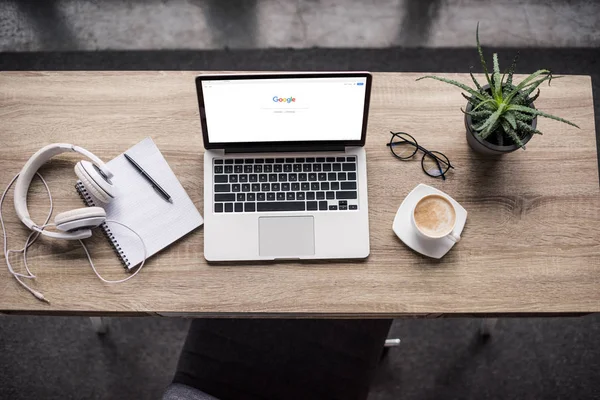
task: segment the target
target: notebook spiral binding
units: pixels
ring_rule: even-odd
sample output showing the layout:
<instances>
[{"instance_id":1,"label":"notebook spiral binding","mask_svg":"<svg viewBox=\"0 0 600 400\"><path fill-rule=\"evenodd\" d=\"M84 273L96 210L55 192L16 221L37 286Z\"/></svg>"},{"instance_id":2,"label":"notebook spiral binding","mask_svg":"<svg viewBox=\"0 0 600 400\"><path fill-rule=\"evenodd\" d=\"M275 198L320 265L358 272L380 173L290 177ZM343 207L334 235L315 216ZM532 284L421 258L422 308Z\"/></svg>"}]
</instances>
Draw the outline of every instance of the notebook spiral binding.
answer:
<instances>
[{"instance_id":1,"label":"notebook spiral binding","mask_svg":"<svg viewBox=\"0 0 600 400\"><path fill-rule=\"evenodd\" d=\"M106 223L106 222L101 224L100 228L105 236L106 236L112 248L113 248L124 267L128 268L131 264L115 237ZM74 186L85 204L89 207L95 207L94 199L92 197L87 191L84 185L80 181Z\"/></svg>"}]
</instances>

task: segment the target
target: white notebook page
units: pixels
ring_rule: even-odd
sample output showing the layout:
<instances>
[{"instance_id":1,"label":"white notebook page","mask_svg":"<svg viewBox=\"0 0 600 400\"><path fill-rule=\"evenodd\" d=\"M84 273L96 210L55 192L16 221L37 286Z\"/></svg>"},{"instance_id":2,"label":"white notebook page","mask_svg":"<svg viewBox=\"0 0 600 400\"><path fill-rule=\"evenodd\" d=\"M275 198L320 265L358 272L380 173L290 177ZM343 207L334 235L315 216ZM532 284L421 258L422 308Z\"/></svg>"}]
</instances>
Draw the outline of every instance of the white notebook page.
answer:
<instances>
[{"instance_id":1,"label":"white notebook page","mask_svg":"<svg viewBox=\"0 0 600 400\"><path fill-rule=\"evenodd\" d=\"M172 198L173 204L163 198L128 160L121 154L107 164L115 176L111 179L115 190L115 198L107 205L95 200L96 204L105 207L108 220L115 220L129 226L143 238L147 249L147 257L150 257L202 224L202 217L151 138L148 137L126 151ZM130 263L129 270L142 262L143 250L139 239L127 229L115 224L107 223L108 227Z\"/></svg>"}]
</instances>

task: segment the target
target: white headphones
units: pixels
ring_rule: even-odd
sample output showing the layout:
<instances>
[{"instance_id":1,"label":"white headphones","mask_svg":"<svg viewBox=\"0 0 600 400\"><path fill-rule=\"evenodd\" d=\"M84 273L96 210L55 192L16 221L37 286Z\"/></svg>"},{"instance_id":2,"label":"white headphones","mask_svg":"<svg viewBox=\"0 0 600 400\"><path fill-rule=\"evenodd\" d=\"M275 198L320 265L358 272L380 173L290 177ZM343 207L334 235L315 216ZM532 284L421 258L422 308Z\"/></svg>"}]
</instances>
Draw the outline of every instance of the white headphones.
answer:
<instances>
[{"instance_id":1,"label":"white headphones","mask_svg":"<svg viewBox=\"0 0 600 400\"><path fill-rule=\"evenodd\" d=\"M111 179L114 175L103 162L92 153L82 148L71 144L58 143L46 146L35 153L27 162L18 175L13 178L0 197L0 221L4 243L3 247L4 257L9 271L19 284L40 300L49 302L43 294L27 285L23 279L33 279L37 277L30 271L27 261L27 250L37 239L40 234L52 238L72 240L78 240L83 248L92 269L99 279L106 283L119 283L127 281L140 272L145 262L147 254L146 246L141 236L130 227L118 221L107 220L105 210L101 207L84 207L60 213L55 217L54 224L47 224L53 212L53 205L51 193L45 180L37 171L46 162L55 155L71 151L78 152L92 161L82 160L75 165L75 173L88 192L101 202L108 203L115 197L115 191ZM117 280L106 280L97 271L92 261L90 253L82 239L89 238L92 234L91 230L106 222L119 225L129 230L140 240L143 250L144 257L138 269L128 277ZM7 234L2 215L2 206L7 193L15 181L14 204L16 212L19 218L32 232L28 237L23 248L16 250L8 249L7 240ZM27 194L33 178L36 174L39 177L47 190L50 201L50 209L46 220L42 225L37 224L31 219L27 206ZM10 253L22 253L24 266L27 274L16 272L13 268L9 257ZM53 225L62 232L53 232L44 229Z\"/></svg>"},{"instance_id":2,"label":"white headphones","mask_svg":"<svg viewBox=\"0 0 600 400\"><path fill-rule=\"evenodd\" d=\"M27 162L22 169L17 180L14 195L14 204L16 212L21 221L30 229L49 237L72 240L88 238L92 235L91 229L97 227L106 220L106 213L102 207L87 207L75 209L57 214L54 221L57 229L65 233L44 230L31 219L27 206L27 193L33 178L39 168L51 158L59 154L71 151L79 153L91 160L92 162L84 160L78 162L74 169L77 176L88 191L103 203L109 203L114 197L114 189L110 179L114 176L104 163L92 153L80 147L69 144L58 143L48 145L36 152Z\"/></svg>"}]
</instances>

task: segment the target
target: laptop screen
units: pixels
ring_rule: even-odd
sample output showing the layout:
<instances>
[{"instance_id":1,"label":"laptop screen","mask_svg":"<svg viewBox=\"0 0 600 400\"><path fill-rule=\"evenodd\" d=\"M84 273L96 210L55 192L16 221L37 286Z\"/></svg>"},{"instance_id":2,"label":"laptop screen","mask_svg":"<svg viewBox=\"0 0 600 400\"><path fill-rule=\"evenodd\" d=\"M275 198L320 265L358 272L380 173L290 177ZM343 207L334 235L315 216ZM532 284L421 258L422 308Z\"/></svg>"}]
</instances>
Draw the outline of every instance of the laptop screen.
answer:
<instances>
[{"instance_id":1,"label":"laptop screen","mask_svg":"<svg viewBox=\"0 0 600 400\"><path fill-rule=\"evenodd\" d=\"M358 75L319 77L306 76L300 77L252 78L207 80L200 77L205 127L209 143L291 142L338 141L360 141L363 132L365 104L368 100L367 85L367 77Z\"/></svg>"}]
</instances>

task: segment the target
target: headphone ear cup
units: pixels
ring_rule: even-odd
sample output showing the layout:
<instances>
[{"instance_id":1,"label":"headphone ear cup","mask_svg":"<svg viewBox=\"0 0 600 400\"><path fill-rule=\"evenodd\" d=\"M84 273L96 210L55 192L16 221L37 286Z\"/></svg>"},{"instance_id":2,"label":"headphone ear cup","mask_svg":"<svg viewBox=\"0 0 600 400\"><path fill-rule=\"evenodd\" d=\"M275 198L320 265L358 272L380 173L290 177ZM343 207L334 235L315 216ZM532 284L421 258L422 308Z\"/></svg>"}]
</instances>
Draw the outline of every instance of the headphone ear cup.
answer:
<instances>
[{"instance_id":1,"label":"headphone ear cup","mask_svg":"<svg viewBox=\"0 0 600 400\"><path fill-rule=\"evenodd\" d=\"M85 208L80 208L57 214L54 220L57 229L59 230L68 232L81 229L91 229L96 227L103 223L106 219L106 214L104 209L100 207L87 207Z\"/></svg>"},{"instance_id":2,"label":"headphone ear cup","mask_svg":"<svg viewBox=\"0 0 600 400\"><path fill-rule=\"evenodd\" d=\"M113 185L96 170L91 162L83 160L75 164L75 172L78 178L79 178L86 189L91 194L100 201L104 203L109 203L114 196Z\"/></svg>"}]
</instances>

